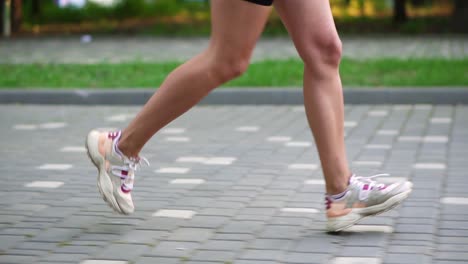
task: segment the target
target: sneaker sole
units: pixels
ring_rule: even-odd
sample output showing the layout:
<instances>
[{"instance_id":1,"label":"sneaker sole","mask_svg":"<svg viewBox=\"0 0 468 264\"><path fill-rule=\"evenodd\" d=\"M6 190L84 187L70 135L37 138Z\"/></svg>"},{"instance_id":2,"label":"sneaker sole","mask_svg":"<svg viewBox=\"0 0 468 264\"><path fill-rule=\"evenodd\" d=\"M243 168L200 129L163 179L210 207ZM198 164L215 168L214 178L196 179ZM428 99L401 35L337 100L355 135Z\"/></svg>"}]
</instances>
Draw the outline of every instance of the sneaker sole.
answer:
<instances>
[{"instance_id":1,"label":"sneaker sole","mask_svg":"<svg viewBox=\"0 0 468 264\"><path fill-rule=\"evenodd\" d=\"M326 228L327 232L339 232L350 227L354 225L364 218L370 216L374 216L379 215L393 209L403 202L409 195L412 191L412 188L406 191L394 196L390 198L386 201L384 203L366 208L358 209L354 209L348 214L344 216L335 218L328 219Z\"/></svg>"},{"instance_id":2,"label":"sneaker sole","mask_svg":"<svg viewBox=\"0 0 468 264\"><path fill-rule=\"evenodd\" d=\"M91 153L92 149L97 149L99 136L99 132L95 131L91 131L88 135L86 140L85 145L87 152L88 157L98 170L97 182L97 186L103 200L116 212L120 214L125 214L120 207L117 202L113 194L113 185L104 167L105 159L98 153ZM95 148L89 146L96 146ZM97 157L98 161L95 160Z\"/></svg>"}]
</instances>

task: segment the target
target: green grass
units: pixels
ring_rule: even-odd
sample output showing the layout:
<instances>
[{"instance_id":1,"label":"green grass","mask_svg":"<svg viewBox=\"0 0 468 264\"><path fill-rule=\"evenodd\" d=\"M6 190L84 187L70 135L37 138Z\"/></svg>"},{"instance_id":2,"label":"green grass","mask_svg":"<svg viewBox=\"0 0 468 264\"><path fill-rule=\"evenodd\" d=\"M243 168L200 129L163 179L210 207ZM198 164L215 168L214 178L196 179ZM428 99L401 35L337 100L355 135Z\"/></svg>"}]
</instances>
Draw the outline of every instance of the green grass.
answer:
<instances>
[{"instance_id":1,"label":"green grass","mask_svg":"<svg viewBox=\"0 0 468 264\"><path fill-rule=\"evenodd\" d=\"M170 71L177 67L180 63L176 62L158 63L149 63L136 62L132 63L83 65L77 64L25 64L21 65L5 64L0 65L0 88L130 88L134 87L147 88L158 87ZM457 60L431 59L417 59L405 60L393 59L361 60L343 59L340 70L343 84L347 86L357 87L403 87L412 86L419 87L442 86L468 86L468 58ZM269 87L302 86L303 66L302 62L298 60L272 60L253 63L242 77L227 84L226 86L247 87Z\"/></svg>"}]
</instances>

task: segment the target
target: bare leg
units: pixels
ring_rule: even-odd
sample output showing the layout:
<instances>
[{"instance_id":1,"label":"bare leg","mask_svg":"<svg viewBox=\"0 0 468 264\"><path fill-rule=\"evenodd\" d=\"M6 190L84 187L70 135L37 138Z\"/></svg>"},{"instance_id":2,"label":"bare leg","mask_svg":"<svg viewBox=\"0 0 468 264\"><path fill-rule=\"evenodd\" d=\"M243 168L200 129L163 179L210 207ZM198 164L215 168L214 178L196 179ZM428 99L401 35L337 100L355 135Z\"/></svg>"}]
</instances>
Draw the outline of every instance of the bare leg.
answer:
<instances>
[{"instance_id":1,"label":"bare leg","mask_svg":"<svg viewBox=\"0 0 468 264\"><path fill-rule=\"evenodd\" d=\"M318 150L326 182L326 191L330 194L342 193L346 189L350 173L347 161L344 140L344 105L342 93L342 87L338 69L341 56L341 44L336 30L328 1L322 0L294 0L275 0L275 6L290 34L299 53L305 64L304 71L304 97L306 112L309 124L312 130Z\"/></svg>"},{"instance_id":2,"label":"bare leg","mask_svg":"<svg viewBox=\"0 0 468 264\"><path fill-rule=\"evenodd\" d=\"M231 79L237 77L247 69L251 55L257 40L263 29L271 8L257 5L239 0L217 0L211 2L212 32L210 43L208 49L179 67L169 75L158 90L150 99L136 117L122 133L122 137L119 143L119 148L127 156L136 157L145 144L156 132L191 108L212 90Z\"/></svg>"}]
</instances>

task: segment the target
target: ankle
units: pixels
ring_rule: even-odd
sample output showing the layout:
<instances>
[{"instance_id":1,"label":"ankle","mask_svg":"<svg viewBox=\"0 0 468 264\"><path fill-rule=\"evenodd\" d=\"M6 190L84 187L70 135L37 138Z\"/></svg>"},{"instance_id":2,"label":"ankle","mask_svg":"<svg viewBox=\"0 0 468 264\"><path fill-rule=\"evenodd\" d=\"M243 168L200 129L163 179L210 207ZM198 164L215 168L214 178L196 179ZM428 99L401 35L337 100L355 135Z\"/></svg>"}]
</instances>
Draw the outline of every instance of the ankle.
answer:
<instances>
[{"instance_id":1,"label":"ankle","mask_svg":"<svg viewBox=\"0 0 468 264\"><path fill-rule=\"evenodd\" d=\"M349 181L351 177L351 172L348 176L344 177L341 178L329 183L330 182L327 182L326 187L326 191L328 195L338 195L344 193L347 189L349 185Z\"/></svg>"},{"instance_id":2,"label":"ankle","mask_svg":"<svg viewBox=\"0 0 468 264\"><path fill-rule=\"evenodd\" d=\"M126 140L122 137L117 143L116 147L118 152L128 158L133 157L138 157L138 151L136 151L131 148L131 144L128 144L128 140Z\"/></svg>"},{"instance_id":3,"label":"ankle","mask_svg":"<svg viewBox=\"0 0 468 264\"><path fill-rule=\"evenodd\" d=\"M326 189L327 196L328 195L338 195L344 193L347 189L348 185L346 184L347 185L335 186L331 187L327 186Z\"/></svg>"}]
</instances>

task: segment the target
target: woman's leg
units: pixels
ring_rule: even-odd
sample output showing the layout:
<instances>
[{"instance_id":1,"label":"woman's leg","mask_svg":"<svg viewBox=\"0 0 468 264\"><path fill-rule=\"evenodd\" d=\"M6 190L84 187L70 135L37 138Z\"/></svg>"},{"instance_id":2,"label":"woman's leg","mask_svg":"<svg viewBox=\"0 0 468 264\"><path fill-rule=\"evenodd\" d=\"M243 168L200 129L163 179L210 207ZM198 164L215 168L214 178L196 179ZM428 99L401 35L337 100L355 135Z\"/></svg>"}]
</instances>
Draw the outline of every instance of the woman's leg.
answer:
<instances>
[{"instance_id":1,"label":"woman's leg","mask_svg":"<svg viewBox=\"0 0 468 264\"><path fill-rule=\"evenodd\" d=\"M275 0L275 6L288 30L304 63L304 98L307 117L315 139L321 161L326 183L326 192L327 223L326 230L331 231L340 231L355 224L364 217L375 215L391 209L407 198L412 189L412 183L404 181L387 185L376 182L367 177L350 176L345 150L344 137L344 117L342 89L339 73L339 66L341 55L341 43L336 31L328 0Z\"/></svg>"},{"instance_id":2,"label":"woman's leg","mask_svg":"<svg viewBox=\"0 0 468 264\"><path fill-rule=\"evenodd\" d=\"M217 0L211 2L212 30L209 46L205 51L174 70L166 79L161 86L123 132L118 147L127 157L136 157L145 144L156 132L191 108L213 89L243 73L247 69L252 52L268 18L271 8L250 3L245 1L235 0Z\"/></svg>"},{"instance_id":3,"label":"woman's leg","mask_svg":"<svg viewBox=\"0 0 468 264\"><path fill-rule=\"evenodd\" d=\"M339 66L341 55L341 43L336 30L328 0L297 0L293 1L281 0L275 0L275 6L289 32L300 55L304 62L304 100L308 121L313 133L319 154L326 182L326 191L330 194L342 193L347 187L350 174L347 161L344 140L344 107L341 82L339 74Z\"/></svg>"},{"instance_id":4,"label":"woman's leg","mask_svg":"<svg viewBox=\"0 0 468 264\"><path fill-rule=\"evenodd\" d=\"M225 82L239 75L246 70L252 51L259 36L262 31L271 8L266 7L239 0L217 0L212 2L212 36L208 49L175 70L169 75L159 89L151 98L136 117L123 132L101 132L94 130L89 133L86 140L86 147L90 158L98 170L98 189L107 203L118 213L129 214L135 210L131 194L134 182L134 173L139 164L145 160L137 156L148 140L160 129L191 108L213 89Z\"/></svg>"}]
</instances>

